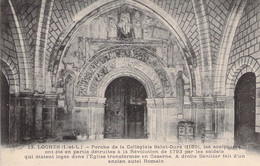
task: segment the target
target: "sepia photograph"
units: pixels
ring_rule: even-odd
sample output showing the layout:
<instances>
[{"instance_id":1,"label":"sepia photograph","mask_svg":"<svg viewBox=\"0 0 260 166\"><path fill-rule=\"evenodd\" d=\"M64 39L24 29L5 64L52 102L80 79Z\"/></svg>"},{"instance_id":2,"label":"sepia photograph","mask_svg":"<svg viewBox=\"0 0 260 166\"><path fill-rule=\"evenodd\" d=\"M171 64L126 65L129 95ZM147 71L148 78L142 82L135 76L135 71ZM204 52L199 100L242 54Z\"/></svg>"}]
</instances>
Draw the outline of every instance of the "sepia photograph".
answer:
<instances>
[{"instance_id":1,"label":"sepia photograph","mask_svg":"<svg viewBox=\"0 0 260 166\"><path fill-rule=\"evenodd\" d=\"M0 89L1 127L0 166L48 166L53 165L68 166L75 165L79 166L92 165L113 166L138 165L157 166L215 165L258 166L260 162L260 0L0 0Z\"/></svg>"}]
</instances>

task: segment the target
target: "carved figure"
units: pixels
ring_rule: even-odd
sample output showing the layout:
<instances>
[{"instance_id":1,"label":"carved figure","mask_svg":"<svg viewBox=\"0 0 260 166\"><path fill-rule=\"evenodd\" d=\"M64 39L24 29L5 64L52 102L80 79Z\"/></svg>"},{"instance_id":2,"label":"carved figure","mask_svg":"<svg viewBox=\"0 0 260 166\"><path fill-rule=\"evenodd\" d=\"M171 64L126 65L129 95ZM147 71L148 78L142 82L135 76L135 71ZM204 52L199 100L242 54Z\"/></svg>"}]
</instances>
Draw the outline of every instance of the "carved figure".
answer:
<instances>
[{"instance_id":1,"label":"carved figure","mask_svg":"<svg viewBox=\"0 0 260 166\"><path fill-rule=\"evenodd\" d=\"M113 18L109 18L109 25L107 29L108 33L107 31L108 35L108 38L112 39L110 38L116 38L117 36L117 26L115 20Z\"/></svg>"},{"instance_id":2,"label":"carved figure","mask_svg":"<svg viewBox=\"0 0 260 166\"><path fill-rule=\"evenodd\" d=\"M131 36L131 26L130 17L130 13L126 12L122 12L124 13L121 13L120 18L118 25L120 37L123 38L130 38Z\"/></svg>"},{"instance_id":3,"label":"carved figure","mask_svg":"<svg viewBox=\"0 0 260 166\"><path fill-rule=\"evenodd\" d=\"M107 37L107 22L105 17L100 17L99 20L99 27L100 39L106 39Z\"/></svg>"},{"instance_id":4,"label":"carved figure","mask_svg":"<svg viewBox=\"0 0 260 166\"><path fill-rule=\"evenodd\" d=\"M138 12L136 12L134 16L133 22L134 34L135 38L138 39L142 39L143 37L142 26L140 13Z\"/></svg>"}]
</instances>

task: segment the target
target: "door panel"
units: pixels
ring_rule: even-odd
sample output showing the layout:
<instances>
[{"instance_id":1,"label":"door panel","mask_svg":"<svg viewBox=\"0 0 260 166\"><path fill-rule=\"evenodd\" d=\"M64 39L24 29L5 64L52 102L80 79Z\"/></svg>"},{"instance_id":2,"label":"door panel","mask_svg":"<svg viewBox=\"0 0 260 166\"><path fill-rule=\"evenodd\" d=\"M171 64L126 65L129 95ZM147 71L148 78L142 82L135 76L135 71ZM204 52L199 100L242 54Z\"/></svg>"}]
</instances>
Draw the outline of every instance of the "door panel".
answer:
<instances>
[{"instance_id":1,"label":"door panel","mask_svg":"<svg viewBox=\"0 0 260 166\"><path fill-rule=\"evenodd\" d=\"M128 120L128 137L131 138L144 138L144 106L142 105L129 105L127 112Z\"/></svg>"}]
</instances>

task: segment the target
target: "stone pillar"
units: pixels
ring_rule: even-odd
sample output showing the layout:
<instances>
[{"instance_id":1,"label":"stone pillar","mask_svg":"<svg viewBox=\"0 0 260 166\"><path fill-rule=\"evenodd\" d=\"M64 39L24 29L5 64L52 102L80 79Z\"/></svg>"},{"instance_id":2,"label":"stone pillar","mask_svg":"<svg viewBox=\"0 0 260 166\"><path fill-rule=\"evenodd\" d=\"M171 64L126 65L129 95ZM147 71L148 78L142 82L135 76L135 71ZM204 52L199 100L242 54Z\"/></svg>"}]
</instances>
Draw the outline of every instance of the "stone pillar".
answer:
<instances>
[{"instance_id":1,"label":"stone pillar","mask_svg":"<svg viewBox=\"0 0 260 166\"><path fill-rule=\"evenodd\" d=\"M169 141L173 141L177 142L177 126L179 121L178 116L178 114L182 114L182 110L178 110L179 100L178 102L177 98L163 98L164 104L164 114L165 112L163 119L164 117L165 123L165 139Z\"/></svg>"},{"instance_id":2,"label":"stone pillar","mask_svg":"<svg viewBox=\"0 0 260 166\"><path fill-rule=\"evenodd\" d=\"M73 128L81 133L85 132L86 133L88 134L89 139L102 139L104 136L104 125L105 103L106 99L105 98L91 97L75 97L76 103L75 101L75 106L73 112L72 118L73 124Z\"/></svg>"},{"instance_id":3,"label":"stone pillar","mask_svg":"<svg viewBox=\"0 0 260 166\"><path fill-rule=\"evenodd\" d=\"M205 128L205 114L204 110L203 101L202 97L192 97L192 105L194 112L195 131L195 137L200 137L204 134Z\"/></svg>"},{"instance_id":4,"label":"stone pillar","mask_svg":"<svg viewBox=\"0 0 260 166\"><path fill-rule=\"evenodd\" d=\"M234 145L234 131L235 115L234 98L233 96L228 96L227 98L226 96L225 106L226 104L225 114L224 127L225 125L224 132L224 138L228 139L227 140L227 144Z\"/></svg>"},{"instance_id":5,"label":"stone pillar","mask_svg":"<svg viewBox=\"0 0 260 166\"><path fill-rule=\"evenodd\" d=\"M96 108L94 108L95 124L95 139L103 139L104 137L104 126L105 110L105 104L106 98L99 98L97 101Z\"/></svg>"},{"instance_id":6,"label":"stone pillar","mask_svg":"<svg viewBox=\"0 0 260 166\"><path fill-rule=\"evenodd\" d=\"M185 118L186 121L194 121L194 114L191 107L191 102L190 101L186 101L183 106L183 114Z\"/></svg>"},{"instance_id":7,"label":"stone pillar","mask_svg":"<svg viewBox=\"0 0 260 166\"><path fill-rule=\"evenodd\" d=\"M95 134L96 134L95 128L96 130L95 115L96 112L94 112L98 106L97 105L98 98L93 97L89 97L91 98L88 98L88 106L86 110L89 118L88 118L89 136L90 139L94 139L96 138Z\"/></svg>"},{"instance_id":8,"label":"stone pillar","mask_svg":"<svg viewBox=\"0 0 260 166\"><path fill-rule=\"evenodd\" d=\"M260 135L259 137L260 131L260 84L259 86L260 82L259 81L256 85L256 120L255 118L256 123L255 128L255 132L258 133L258 139L255 140L259 140L260 140ZM260 141L257 141L259 142L260 142Z\"/></svg>"},{"instance_id":9,"label":"stone pillar","mask_svg":"<svg viewBox=\"0 0 260 166\"><path fill-rule=\"evenodd\" d=\"M178 102L176 98L155 98L153 99L146 99L147 105L147 131L148 139L164 140L168 139L171 140L175 140L177 139L177 126L178 122L177 115L176 107L177 103ZM175 136L176 138L172 138Z\"/></svg>"},{"instance_id":10,"label":"stone pillar","mask_svg":"<svg viewBox=\"0 0 260 166\"><path fill-rule=\"evenodd\" d=\"M155 101L156 113L156 138L159 140L164 140L165 138L165 115L166 113L164 107L163 98L155 98L154 101Z\"/></svg>"},{"instance_id":11,"label":"stone pillar","mask_svg":"<svg viewBox=\"0 0 260 166\"><path fill-rule=\"evenodd\" d=\"M32 139L34 136L34 111L33 94L31 93L21 93L20 95L20 99L21 117L21 139L25 141Z\"/></svg>"},{"instance_id":12,"label":"stone pillar","mask_svg":"<svg viewBox=\"0 0 260 166\"><path fill-rule=\"evenodd\" d=\"M57 95L55 94L46 94L45 96L42 115L43 115L42 121L43 125L43 135L46 137L55 137L55 113L57 106ZM40 111L40 109L37 110Z\"/></svg>"},{"instance_id":13,"label":"stone pillar","mask_svg":"<svg viewBox=\"0 0 260 166\"><path fill-rule=\"evenodd\" d=\"M43 129L42 116L43 109L44 95L42 94L34 94L34 98L35 112L35 135L37 139L42 138L43 135L42 130Z\"/></svg>"},{"instance_id":14,"label":"stone pillar","mask_svg":"<svg viewBox=\"0 0 260 166\"><path fill-rule=\"evenodd\" d=\"M156 139L156 115L155 104L153 99L146 99L147 105L147 133L148 139L151 139L152 140Z\"/></svg>"},{"instance_id":15,"label":"stone pillar","mask_svg":"<svg viewBox=\"0 0 260 166\"><path fill-rule=\"evenodd\" d=\"M225 116L225 101L226 97L224 96L218 96L216 97L215 106L215 131L214 129L216 137L218 137L218 139L224 138L224 130L225 126L224 122Z\"/></svg>"},{"instance_id":16,"label":"stone pillar","mask_svg":"<svg viewBox=\"0 0 260 166\"><path fill-rule=\"evenodd\" d=\"M21 115L20 108L20 103L19 94L12 94L10 95L9 106L9 120L10 124L9 129L9 141L11 144L15 144L20 142L21 138L21 122L20 113Z\"/></svg>"},{"instance_id":17,"label":"stone pillar","mask_svg":"<svg viewBox=\"0 0 260 166\"><path fill-rule=\"evenodd\" d=\"M214 118L215 120L214 115L214 101L212 97L204 97L204 101L205 117L205 139L207 140L211 140L213 135L212 136L213 132L213 128Z\"/></svg>"}]
</instances>

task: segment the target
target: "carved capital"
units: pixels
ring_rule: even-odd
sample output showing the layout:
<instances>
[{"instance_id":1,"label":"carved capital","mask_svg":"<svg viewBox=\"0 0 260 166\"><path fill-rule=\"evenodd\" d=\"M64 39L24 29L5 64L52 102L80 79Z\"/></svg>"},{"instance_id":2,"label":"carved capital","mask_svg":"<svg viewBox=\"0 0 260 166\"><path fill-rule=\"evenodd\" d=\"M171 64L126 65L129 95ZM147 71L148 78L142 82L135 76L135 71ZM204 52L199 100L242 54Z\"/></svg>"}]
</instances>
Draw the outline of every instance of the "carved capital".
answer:
<instances>
[{"instance_id":1,"label":"carved capital","mask_svg":"<svg viewBox=\"0 0 260 166\"><path fill-rule=\"evenodd\" d=\"M34 94L34 101L35 105L43 105L44 101L44 94Z\"/></svg>"},{"instance_id":2,"label":"carved capital","mask_svg":"<svg viewBox=\"0 0 260 166\"><path fill-rule=\"evenodd\" d=\"M172 108L176 107L176 106L178 103L179 102L177 98L163 98L164 106L164 108Z\"/></svg>"},{"instance_id":3,"label":"carved capital","mask_svg":"<svg viewBox=\"0 0 260 166\"><path fill-rule=\"evenodd\" d=\"M155 106L157 109L161 109L164 108L164 103L163 98L154 98Z\"/></svg>"},{"instance_id":4,"label":"carved capital","mask_svg":"<svg viewBox=\"0 0 260 166\"><path fill-rule=\"evenodd\" d=\"M25 92L27 93L20 93L19 98L20 98L20 102L21 106L32 106L33 104L33 93L27 92L29 93Z\"/></svg>"},{"instance_id":5,"label":"carved capital","mask_svg":"<svg viewBox=\"0 0 260 166\"><path fill-rule=\"evenodd\" d=\"M75 106L78 107L90 107L103 108L105 104L106 98L90 97L82 97L79 96L75 97Z\"/></svg>"},{"instance_id":6,"label":"carved capital","mask_svg":"<svg viewBox=\"0 0 260 166\"><path fill-rule=\"evenodd\" d=\"M155 108L155 104L153 99L146 99L146 101L148 109L150 108L153 109Z\"/></svg>"},{"instance_id":7,"label":"carved capital","mask_svg":"<svg viewBox=\"0 0 260 166\"><path fill-rule=\"evenodd\" d=\"M57 106L57 102L58 96L55 94L46 94L45 96L44 105L47 106Z\"/></svg>"}]
</instances>

